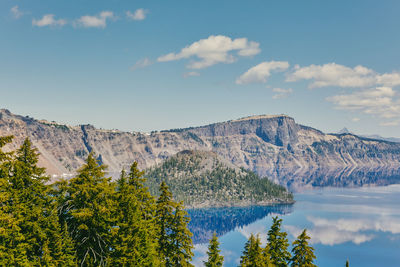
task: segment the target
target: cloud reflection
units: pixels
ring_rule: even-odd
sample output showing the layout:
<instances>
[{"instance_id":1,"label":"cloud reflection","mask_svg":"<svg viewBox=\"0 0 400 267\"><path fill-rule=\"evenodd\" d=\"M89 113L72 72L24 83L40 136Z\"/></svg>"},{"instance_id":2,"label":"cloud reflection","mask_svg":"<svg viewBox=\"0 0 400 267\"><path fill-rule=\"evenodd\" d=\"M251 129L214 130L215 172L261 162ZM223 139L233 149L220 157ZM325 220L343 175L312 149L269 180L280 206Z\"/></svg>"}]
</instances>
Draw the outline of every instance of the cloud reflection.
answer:
<instances>
[{"instance_id":1,"label":"cloud reflection","mask_svg":"<svg viewBox=\"0 0 400 267\"><path fill-rule=\"evenodd\" d=\"M308 216L307 220L313 224L312 228L308 230L309 236L310 234L312 244L335 245L350 242L358 245L359 244L370 241L376 236L370 233L371 231L380 232L385 232L393 234L400 234L400 219L386 216L383 216L378 219L363 218L359 219L343 219L345 218L331 220L325 218ZM295 226L289 225L284 228L295 238L301 233L302 229Z\"/></svg>"}]
</instances>

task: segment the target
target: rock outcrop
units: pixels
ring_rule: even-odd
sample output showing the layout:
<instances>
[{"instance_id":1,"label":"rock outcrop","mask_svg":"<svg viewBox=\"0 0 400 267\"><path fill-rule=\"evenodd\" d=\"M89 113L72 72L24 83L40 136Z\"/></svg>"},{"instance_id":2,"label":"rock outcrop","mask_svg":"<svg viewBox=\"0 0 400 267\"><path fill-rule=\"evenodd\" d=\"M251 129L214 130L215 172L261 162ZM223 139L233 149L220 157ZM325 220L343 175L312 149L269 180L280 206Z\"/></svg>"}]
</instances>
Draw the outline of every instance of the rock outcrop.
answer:
<instances>
[{"instance_id":1,"label":"rock outcrop","mask_svg":"<svg viewBox=\"0 0 400 267\"><path fill-rule=\"evenodd\" d=\"M400 143L391 142L360 137L352 134L326 134L313 128L297 124L293 118L284 115L266 116L268 115L255 116L193 128L177 129L151 133L125 132L114 130L101 130L89 125L74 126L62 125L53 122L41 121L32 118L15 115L6 110L0 110L0 135L15 135L15 142L7 149L12 149L21 144L25 137L29 137L41 153L40 164L47 168L49 174L66 176L73 173L83 162L89 152L94 151L102 162L109 166L110 175L116 176L122 168L126 167L134 161L138 161L140 168L148 168L183 150L213 151L226 160L237 166L252 170L279 183L294 188L298 186L353 185L360 185L371 182L380 184L400 182ZM390 178L386 181L384 177L387 172Z\"/></svg>"}]
</instances>

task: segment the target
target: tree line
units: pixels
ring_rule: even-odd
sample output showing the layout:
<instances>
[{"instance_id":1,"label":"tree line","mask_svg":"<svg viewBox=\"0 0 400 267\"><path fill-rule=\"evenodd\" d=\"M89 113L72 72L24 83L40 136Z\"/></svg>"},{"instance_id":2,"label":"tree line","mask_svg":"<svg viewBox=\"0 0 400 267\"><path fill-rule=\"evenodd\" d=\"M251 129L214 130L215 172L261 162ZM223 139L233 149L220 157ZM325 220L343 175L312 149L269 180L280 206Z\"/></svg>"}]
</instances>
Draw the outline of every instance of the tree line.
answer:
<instances>
[{"instance_id":1,"label":"tree line","mask_svg":"<svg viewBox=\"0 0 400 267\"><path fill-rule=\"evenodd\" d=\"M94 154L90 153L74 178L50 183L49 177L45 175L45 169L38 167L39 152L27 138L17 151L5 152L1 149L12 140L12 136L0 137L0 266L182 266L192 266L193 248L192 235L188 229L189 219L182 202L175 202L166 182L161 182L158 197L152 196L145 184L144 172L139 170L135 161L128 171L122 171L119 179L112 181L106 174L106 167L98 163ZM309 238L304 230L293 244L292 255L287 251L288 245L286 234L280 228L282 220L276 217L268 234L268 243L266 247L261 247L259 236L251 236L245 246L240 266L315 266L313 262L315 258L312 247L308 245ZM218 239L215 234L210 241L206 266L223 266L223 258L220 254Z\"/></svg>"}]
</instances>

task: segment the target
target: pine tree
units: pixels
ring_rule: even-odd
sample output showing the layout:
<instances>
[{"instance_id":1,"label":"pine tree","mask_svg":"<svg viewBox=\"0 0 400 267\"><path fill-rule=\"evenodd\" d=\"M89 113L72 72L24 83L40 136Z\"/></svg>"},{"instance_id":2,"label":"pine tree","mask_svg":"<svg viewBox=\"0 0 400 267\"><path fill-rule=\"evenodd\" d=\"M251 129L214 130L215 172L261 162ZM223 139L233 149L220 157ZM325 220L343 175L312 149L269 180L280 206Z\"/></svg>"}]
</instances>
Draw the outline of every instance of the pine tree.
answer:
<instances>
[{"instance_id":1,"label":"pine tree","mask_svg":"<svg viewBox=\"0 0 400 267\"><path fill-rule=\"evenodd\" d=\"M163 262L167 267L172 266L192 266L190 263L193 255L192 250L193 247L191 238L191 234L187 227L189 220L186 211L185 212L181 203L177 203L172 200L172 195L164 181L160 186L160 195L157 201L157 211L158 243L158 251L159 255L163 260Z\"/></svg>"},{"instance_id":2,"label":"pine tree","mask_svg":"<svg viewBox=\"0 0 400 267\"><path fill-rule=\"evenodd\" d=\"M349 262L350 261L346 260L346 267L349 267Z\"/></svg>"},{"instance_id":3,"label":"pine tree","mask_svg":"<svg viewBox=\"0 0 400 267\"><path fill-rule=\"evenodd\" d=\"M71 179L68 184L60 187L60 192L63 196L59 210L61 223L66 223L71 237L74 243L77 260L79 265L84 266L105 266L107 263L107 258L111 250L111 237L113 225L115 224L114 210L115 206L114 199L115 185L111 182L111 178L105 178L106 165L99 165L93 153L90 153L84 165L78 171L77 176Z\"/></svg>"},{"instance_id":4,"label":"pine tree","mask_svg":"<svg viewBox=\"0 0 400 267\"><path fill-rule=\"evenodd\" d=\"M273 218L273 223L268 233L268 253L270 254L272 263L278 267L287 267L290 260L291 256L287 249L288 249L289 245L286 232L281 231L281 227L282 219L279 219L277 216Z\"/></svg>"},{"instance_id":5,"label":"pine tree","mask_svg":"<svg viewBox=\"0 0 400 267\"><path fill-rule=\"evenodd\" d=\"M245 246L243 254L241 257L240 266L243 267L266 267L267 265L265 261L264 260L263 253L259 236L254 236L252 233L251 235Z\"/></svg>"},{"instance_id":6,"label":"pine tree","mask_svg":"<svg viewBox=\"0 0 400 267\"><path fill-rule=\"evenodd\" d=\"M9 241L10 246L6 249L9 260L14 261L13 265L53 265L60 264L65 266L69 266L64 260L68 258L73 258L73 254L66 255L62 253L62 247L57 245L61 232L61 230L55 210L54 199L50 194L49 186L45 184L49 178L44 175L45 169L37 166L39 155L38 150L32 147L32 143L26 138L20 149L17 150L14 158L9 160L8 168L10 169L7 186L9 201L5 206L8 212L5 218L13 224L12 233L13 237ZM14 252L20 254L15 256Z\"/></svg>"},{"instance_id":7,"label":"pine tree","mask_svg":"<svg viewBox=\"0 0 400 267\"><path fill-rule=\"evenodd\" d=\"M110 265L129 266L146 266L157 265L158 261L156 249L157 244L156 239L156 227L154 219L155 215L155 203L154 199L143 185L145 181L143 177L144 172L140 172L137 167L137 162L134 162L131 167L129 175L122 171L120 178L117 182L118 187L117 191L118 219L116 226L113 230L113 250L110 261Z\"/></svg>"},{"instance_id":8,"label":"pine tree","mask_svg":"<svg viewBox=\"0 0 400 267\"><path fill-rule=\"evenodd\" d=\"M212 237L209 243L207 255L208 255L208 260L205 262L204 263L206 267L222 267L223 265L224 257L220 255L221 250L219 248L219 244L217 236L215 232L214 232Z\"/></svg>"},{"instance_id":9,"label":"pine tree","mask_svg":"<svg viewBox=\"0 0 400 267\"><path fill-rule=\"evenodd\" d=\"M27 266L29 263L26 253L26 245L24 236L19 226L23 222L23 218L16 213L16 204L13 200L11 188L9 181L11 173L12 163L12 153L6 153L2 151L2 147L11 142L13 137L12 136L0 137L0 266Z\"/></svg>"},{"instance_id":10,"label":"pine tree","mask_svg":"<svg viewBox=\"0 0 400 267\"><path fill-rule=\"evenodd\" d=\"M291 260L291 266L294 267L316 267L316 265L312 261L316 258L314 254L314 248L310 246L309 247L308 240L311 238L307 235L306 230L303 230L303 231L297 238L293 243L293 248L292 250L293 256Z\"/></svg>"}]
</instances>

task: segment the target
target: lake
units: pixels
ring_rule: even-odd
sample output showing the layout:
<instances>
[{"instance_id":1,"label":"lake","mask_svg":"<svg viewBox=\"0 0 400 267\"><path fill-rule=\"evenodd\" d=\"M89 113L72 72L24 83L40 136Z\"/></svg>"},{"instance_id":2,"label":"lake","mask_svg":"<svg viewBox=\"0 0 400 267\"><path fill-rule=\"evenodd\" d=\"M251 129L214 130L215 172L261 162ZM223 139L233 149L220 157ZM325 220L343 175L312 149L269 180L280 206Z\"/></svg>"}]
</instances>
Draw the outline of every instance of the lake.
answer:
<instances>
[{"instance_id":1,"label":"lake","mask_svg":"<svg viewBox=\"0 0 400 267\"><path fill-rule=\"evenodd\" d=\"M295 194L296 203L292 205L279 205L266 207L196 209L188 211L191 218L190 229L194 233L193 240L195 244L195 256L192 262L197 266L203 266L202 262L207 258L206 252L210 236L215 231L219 237L220 247L225 258L225 266L238 266L244 245L251 233L259 234L264 246L266 241L266 234L272 223L272 217L277 215L283 218L283 228L288 234L289 242L293 241L303 228L307 228L317 257L315 263L319 266L344 266L347 258L350 262L350 266L374 266L396 267L400 266L400 185L389 185L391 186L353 188L349 189L341 188L327 188L315 189Z\"/></svg>"}]
</instances>

